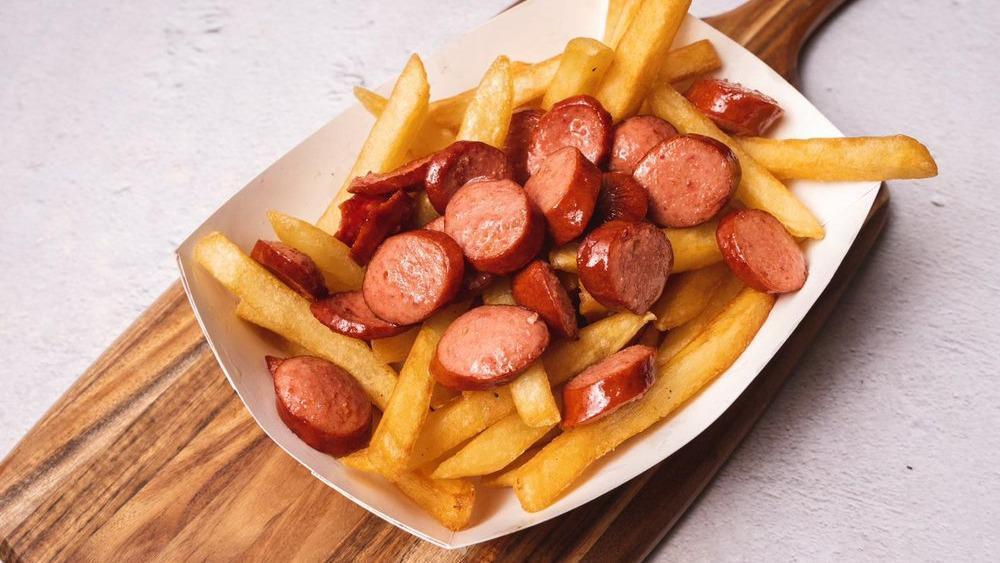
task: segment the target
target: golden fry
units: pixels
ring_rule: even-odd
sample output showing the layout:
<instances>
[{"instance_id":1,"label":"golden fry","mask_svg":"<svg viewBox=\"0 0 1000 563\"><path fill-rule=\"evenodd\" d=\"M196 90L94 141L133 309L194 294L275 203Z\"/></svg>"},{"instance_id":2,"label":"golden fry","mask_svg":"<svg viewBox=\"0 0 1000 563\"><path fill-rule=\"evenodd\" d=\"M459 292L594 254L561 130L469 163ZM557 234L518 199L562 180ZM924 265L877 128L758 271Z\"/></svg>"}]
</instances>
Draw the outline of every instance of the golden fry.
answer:
<instances>
[{"instance_id":1,"label":"golden fry","mask_svg":"<svg viewBox=\"0 0 1000 563\"><path fill-rule=\"evenodd\" d=\"M718 221L711 221L698 226L687 228L668 228L663 230L671 244L674 258L673 273L699 269L713 264L723 260L717 245L715 233ZM580 242L574 241L550 251L549 261L553 268L560 271L573 273L577 272L577 256Z\"/></svg>"},{"instance_id":2,"label":"golden fry","mask_svg":"<svg viewBox=\"0 0 1000 563\"><path fill-rule=\"evenodd\" d=\"M342 242L321 229L307 222L271 210L268 216L273 229L280 240L309 256L321 271L327 287L333 293L360 290L364 275L364 269L355 262L349 255L350 248Z\"/></svg>"},{"instance_id":3,"label":"golden fry","mask_svg":"<svg viewBox=\"0 0 1000 563\"><path fill-rule=\"evenodd\" d=\"M669 52L664 63L657 76L657 81L669 84L681 82L718 70L723 64L710 40L703 39Z\"/></svg>"},{"instance_id":4,"label":"golden fry","mask_svg":"<svg viewBox=\"0 0 1000 563\"><path fill-rule=\"evenodd\" d=\"M513 84L510 60L501 55L493 63L485 74L470 103L467 107L461 126L456 136L457 140L476 141L485 143L497 148L503 149L513 109Z\"/></svg>"},{"instance_id":5,"label":"golden fry","mask_svg":"<svg viewBox=\"0 0 1000 563\"><path fill-rule=\"evenodd\" d=\"M371 340L371 348L376 357L381 361L388 364L393 364L403 362L407 357L421 328L418 326L397 335L385 338Z\"/></svg>"},{"instance_id":6,"label":"golden fry","mask_svg":"<svg viewBox=\"0 0 1000 563\"><path fill-rule=\"evenodd\" d=\"M643 0L610 0L607 18L605 28L604 43L613 49L616 48L625 32L633 20Z\"/></svg>"},{"instance_id":7,"label":"golden fry","mask_svg":"<svg viewBox=\"0 0 1000 563\"><path fill-rule=\"evenodd\" d=\"M599 303L585 287L581 284L579 288L579 311L582 316L586 318L589 323L605 317L612 312L608 308Z\"/></svg>"},{"instance_id":8,"label":"golden fry","mask_svg":"<svg viewBox=\"0 0 1000 563\"><path fill-rule=\"evenodd\" d=\"M554 396L544 365L540 362L536 362L509 384L515 408L520 417L527 426L534 427L550 427L561 420L561 415Z\"/></svg>"},{"instance_id":9,"label":"golden fry","mask_svg":"<svg viewBox=\"0 0 1000 563\"><path fill-rule=\"evenodd\" d=\"M430 476L439 479L479 476L502 470L515 460L529 448L551 431L555 424L538 427L529 426L516 414L510 414L482 432L452 456L441 463Z\"/></svg>"},{"instance_id":10,"label":"golden fry","mask_svg":"<svg viewBox=\"0 0 1000 563\"><path fill-rule=\"evenodd\" d=\"M663 331L672 329L696 317L707 305L715 289L723 279L729 269L723 264L718 264L704 268L673 275L669 278L663 293L651 310L657 318L654 324L658 330Z\"/></svg>"},{"instance_id":11,"label":"golden fry","mask_svg":"<svg viewBox=\"0 0 1000 563\"><path fill-rule=\"evenodd\" d=\"M620 312L582 328L577 340L563 340L550 345L541 358L549 377L550 384L554 387L564 383L588 367L623 348L653 318L652 314L638 315L627 312Z\"/></svg>"},{"instance_id":12,"label":"golden fry","mask_svg":"<svg viewBox=\"0 0 1000 563\"><path fill-rule=\"evenodd\" d=\"M557 102L570 97L584 94L591 95L597 88L614 58L614 51L597 40L582 37L570 39L561 57L559 67L543 98L542 108L548 110Z\"/></svg>"},{"instance_id":13,"label":"golden fry","mask_svg":"<svg viewBox=\"0 0 1000 563\"><path fill-rule=\"evenodd\" d=\"M484 304L489 305L515 305L516 303L513 297L511 287L511 279L505 276L496 278L483 292L482 297Z\"/></svg>"},{"instance_id":14,"label":"golden fry","mask_svg":"<svg viewBox=\"0 0 1000 563\"><path fill-rule=\"evenodd\" d=\"M491 391L482 391L466 392L459 398L448 403L428 416L414 449L410 460L410 468L419 468L437 459L515 410L508 387L500 387Z\"/></svg>"},{"instance_id":15,"label":"golden fry","mask_svg":"<svg viewBox=\"0 0 1000 563\"><path fill-rule=\"evenodd\" d=\"M413 159L423 157L446 147L455 140L455 131L439 125L431 119L426 119L421 129L413 141L408 158ZM388 100L373 91L356 85L353 90L356 98L366 110L375 117L379 117L387 104Z\"/></svg>"},{"instance_id":16,"label":"golden fry","mask_svg":"<svg viewBox=\"0 0 1000 563\"><path fill-rule=\"evenodd\" d=\"M659 346L657 353L657 364L664 364L677 354L701 332L728 304L744 287L743 283L735 276L727 272L712 292L707 304L695 317L668 332Z\"/></svg>"}]
</instances>

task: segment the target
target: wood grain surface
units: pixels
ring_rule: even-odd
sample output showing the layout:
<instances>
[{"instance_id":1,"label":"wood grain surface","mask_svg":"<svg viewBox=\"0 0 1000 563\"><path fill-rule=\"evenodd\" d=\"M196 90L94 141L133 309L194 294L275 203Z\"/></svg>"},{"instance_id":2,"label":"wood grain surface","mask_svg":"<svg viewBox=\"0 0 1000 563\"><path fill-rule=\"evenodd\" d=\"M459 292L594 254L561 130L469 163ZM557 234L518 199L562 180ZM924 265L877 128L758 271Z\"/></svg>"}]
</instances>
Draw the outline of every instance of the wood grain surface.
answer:
<instances>
[{"instance_id":1,"label":"wood grain surface","mask_svg":"<svg viewBox=\"0 0 1000 563\"><path fill-rule=\"evenodd\" d=\"M366 560L453 561L576 560L609 561L641 559L658 543L701 492L769 404L834 307L877 238L887 218L888 191L883 187L863 230L828 289L784 347L737 402L701 436L666 461L606 495L542 525L483 544L453 551L441 550L379 520L317 480L269 440L247 414L220 371L194 319L179 282L158 299L59 400L0 465L0 559L7 562L65 560L120 561L173 560ZM813 28L844 0L756 0L709 22L753 50L793 81L799 50Z\"/></svg>"}]
</instances>

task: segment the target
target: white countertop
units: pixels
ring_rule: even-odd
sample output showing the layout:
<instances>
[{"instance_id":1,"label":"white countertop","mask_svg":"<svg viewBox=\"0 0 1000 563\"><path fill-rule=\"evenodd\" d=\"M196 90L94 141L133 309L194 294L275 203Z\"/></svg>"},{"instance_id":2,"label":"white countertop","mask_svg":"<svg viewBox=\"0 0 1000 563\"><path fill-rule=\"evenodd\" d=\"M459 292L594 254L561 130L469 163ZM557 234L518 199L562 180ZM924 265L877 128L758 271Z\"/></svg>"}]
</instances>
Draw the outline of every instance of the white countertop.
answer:
<instances>
[{"instance_id":1,"label":"white countertop","mask_svg":"<svg viewBox=\"0 0 1000 563\"><path fill-rule=\"evenodd\" d=\"M991 0L855 0L821 29L802 61L804 93L847 134L907 133L927 142L943 172L936 180L894 183L890 225L827 326L767 414L654 556L658 560L992 559L1000 549L1000 190L1000 63L1000 12ZM172 249L240 186L350 102L353 84L378 85L398 71L410 51L429 51L507 6L508 0L409 2L394 0L311 2L193 0L177 3L96 1L61 4L6 0L0 8L0 195L0 350L5 359L4 391L0 396L0 458L92 362L177 276ZM738 3L734 0L695 0L695 13L707 15Z\"/></svg>"}]
</instances>

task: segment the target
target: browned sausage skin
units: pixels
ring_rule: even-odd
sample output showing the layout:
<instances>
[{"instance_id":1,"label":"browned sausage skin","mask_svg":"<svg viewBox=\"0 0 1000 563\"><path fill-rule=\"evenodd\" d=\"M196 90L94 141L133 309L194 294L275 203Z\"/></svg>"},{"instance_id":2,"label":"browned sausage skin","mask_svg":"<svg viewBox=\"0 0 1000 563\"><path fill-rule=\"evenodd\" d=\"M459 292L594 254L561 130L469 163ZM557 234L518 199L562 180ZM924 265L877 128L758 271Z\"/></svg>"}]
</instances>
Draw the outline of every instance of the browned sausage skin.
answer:
<instances>
[{"instance_id":1,"label":"browned sausage skin","mask_svg":"<svg viewBox=\"0 0 1000 563\"><path fill-rule=\"evenodd\" d=\"M549 343L549 334L545 324L536 313L522 307L511 305L486 305L468 311L453 322L444 332L431 363L431 371L439 383L448 388L458 390L483 390L509 382L539 358Z\"/></svg>"},{"instance_id":2,"label":"browned sausage skin","mask_svg":"<svg viewBox=\"0 0 1000 563\"><path fill-rule=\"evenodd\" d=\"M527 169L530 174L537 173L545 157L566 146L576 147L586 158L599 167L603 165L607 159L611 149L612 119L610 115L596 99L590 96L582 95L568 98L557 103L540 119L532 138L527 160Z\"/></svg>"},{"instance_id":3,"label":"browned sausage skin","mask_svg":"<svg viewBox=\"0 0 1000 563\"><path fill-rule=\"evenodd\" d=\"M578 326L574 308L566 290L549 264L537 259L515 275L512 280L512 293L516 303L539 314L554 334L561 337L576 338L578 333Z\"/></svg>"},{"instance_id":4,"label":"browned sausage skin","mask_svg":"<svg viewBox=\"0 0 1000 563\"><path fill-rule=\"evenodd\" d=\"M424 187L424 182L432 157L428 156L405 164L394 170L382 174L370 172L366 175L353 178L349 184L348 191L355 194L378 195L389 195L400 190L418 190Z\"/></svg>"},{"instance_id":5,"label":"browned sausage skin","mask_svg":"<svg viewBox=\"0 0 1000 563\"><path fill-rule=\"evenodd\" d=\"M545 216L549 231L556 244L560 245L581 236L592 216L601 185L601 171L592 163L575 147L567 146L547 156L536 173L531 176L524 188L529 197Z\"/></svg>"},{"instance_id":6,"label":"browned sausage skin","mask_svg":"<svg viewBox=\"0 0 1000 563\"><path fill-rule=\"evenodd\" d=\"M335 332L358 339L369 340L393 336L403 332L410 327L387 322L375 315L365 301L361 291L354 291L335 294L325 299L312 303L310 307L312 313L323 324Z\"/></svg>"},{"instance_id":7,"label":"browned sausage skin","mask_svg":"<svg viewBox=\"0 0 1000 563\"><path fill-rule=\"evenodd\" d=\"M615 172L610 172L602 174L602 185L595 207L592 225L599 225L610 220L641 221L645 219L648 209L648 193L630 174Z\"/></svg>"},{"instance_id":8,"label":"browned sausage skin","mask_svg":"<svg viewBox=\"0 0 1000 563\"><path fill-rule=\"evenodd\" d=\"M275 241L258 240L251 251L251 257L288 286L307 299L323 299L328 292L322 275L317 266L309 256L286 244Z\"/></svg>"},{"instance_id":9,"label":"browned sausage skin","mask_svg":"<svg viewBox=\"0 0 1000 563\"><path fill-rule=\"evenodd\" d=\"M564 407L563 428L569 428L594 422L611 414L627 404L641 398L655 382L654 360L655 350L649 346L633 345L620 351L583 371L566 384L563 390Z\"/></svg>"},{"instance_id":10,"label":"browned sausage skin","mask_svg":"<svg viewBox=\"0 0 1000 563\"><path fill-rule=\"evenodd\" d=\"M659 143L677 134L676 129L669 123L658 117L650 115L641 115L626 119L617 125L614 129L610 160L608 166L610 171L621 172L631 174L645 154Z\"/></svg>"},{"instance_id":11,"label":"browned sausage skin","mask_svg":"<svg viewBox=\"0 0 1000 563\"><path fill-rule=\"evenodd\" d=\"M379 247L367 268L362 287L365 302L376 316L390 323L398 325L409 325L425 320L441 307L453 300L461 287L465 267L461 249L453 239L444 233L423 229L403 233L389 238Z\"/></svg>"},{"instance_id":12,"label":"browned sausage skin","mask_svg":"<svg viewBox=\"0 0 1000 563\"><path fill-rule=\"evenodd\" d=\"M341 223L334 236L348 246L352 246L357 239L361 229L373 210L384 203L388 198L384 196L374 196L357 194L345 200L338 206L341 213Z\"/></svg>"},{"instance_id":13,"label":"browned sausage skin","mask_svg":"<svg viewBox=\"0 0 1000 563\"><path fill-rule=\"evenodd\" d=\"M783 114L783 110L775 100L757 91L726 80L714 79L701 79L692 84L686 95L690 102L725 131L738 136L760 136Z\"/></svg>"},{"instance_id":14,"label":"browned sausage skin","mask_svg":"<svg viewBox=\"0 0 1000 563\"><path fill-rule=\"evenodd\" d=\"M509 160L514 180L523 185L528 179L530 175L527 166L527 160L532 136L545 112L540 109L525 109L515 112L512 116L504 148Z\"/></svg>"},{"instance_id":15,"label":"browned sausage skin","mask_svg":"<svg viewBox=\"0 0 1000 563\"><path fill-rule=\"evenodd\" d=\"M673 264L672 250L666 236L652 224L644 222L611 221L597 228L584 238L579 249L577 259L579 280L591 295L604 306L613 309L625 309L637 314L645 313L660 296Z\"/></svg>"},{"instance_id":16,"label":"browned sausage skin","mask_svg":"<svg viewBox=\"0 0 1000 563\"><path fill-rule=\"evenodd\" d=\"M506 155L500 150L484 143L475 141L458 141L431 156L426 175L425 186L428 198L437 212L443 215L454 193L470 181L495 180L510 178L511 174Z\"/></svg>"},{"instance_id":17,"label":"browned sausage skin","mask_svg":"<svg viewBox=\"0 0 1000 563\"><path fill-rule=\"evenodd\" d=\"M716 233L717 242L724 259L731 271L750 287L768 293L784 293L796 291L804 285L808 272L804 254L793 238L779 221L767 212L755 209L744 209L731 212L720 220Z\"/></svg>"},{"instance_id":18,"label":"browned sausage skin","mask_svg":"<svg viewBox=\"0 0 1000 563\"><path fill-rule=\"evenodd\" d=\"M674 136L657 145L646 154L634 172L634 179L648 191L650 218L659 225L667 227L690 227L709 221L730 201L740 182L741 172L739 161L728 146L712 138L694 134Z\"/></svg>"},{"instance_id":19,"label":"browned sausage skin","mask_svg":"<svg viewBox=\"0 0 1000 563\"><path fill-rule=\"evenodd\" d=\"M511 180L469 183L455 193L445 213L445 228L448 235L455 239L472 265L479 271L500 275L504 275L518 270L534 258L540 250L544 237L544 219L521 187Z\"/></svg>"},{"instance_id":20,"label":"browned sausage skin","mask_svg":"<svg viewBox=\"0 0 1000 563\"><path fill-rule=\"evenodd\" d=\"M342 456L364 447L370 438L373 412L371 404L362 389L349 373L334 364L313 356L298 356L282 360L267 356L267 364L272 373L276 398L276 405L279 416L292 432L314 449L336 456Z\"/></svg>"},{"instance_id":21,"label":"browned sausage skin","mask_svg":"<svg viewBox=\"0 0 1000 563\"><path fill-rule=\"evenodd\" d=\"M364 265L369 262L380 244L389 236L398 232L412 219L416 206L414 200L403 191L397 191L389 199L373 208L359 230L358 235L351 247L350 255L353 260L360 265Z\"/></svg>"}]
</instances>

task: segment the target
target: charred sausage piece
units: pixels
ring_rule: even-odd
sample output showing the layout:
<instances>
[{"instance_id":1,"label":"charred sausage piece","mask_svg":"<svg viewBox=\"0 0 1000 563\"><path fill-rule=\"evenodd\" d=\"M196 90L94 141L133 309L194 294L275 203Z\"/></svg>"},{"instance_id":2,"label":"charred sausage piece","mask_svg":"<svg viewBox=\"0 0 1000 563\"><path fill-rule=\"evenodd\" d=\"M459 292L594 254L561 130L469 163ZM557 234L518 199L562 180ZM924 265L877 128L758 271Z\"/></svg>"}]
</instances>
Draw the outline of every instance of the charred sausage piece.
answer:
<instances>
[{"instance_id":1,"label":"charred sausage piece","mask_svg":"<svg viewBox=\"0 0 1000 563\"><path fill-rule=\"evenodd\" d=\"M472 265L480 271L503 276L519 269L532 260L539 252L544 238L544 218L522 188L511 179L467 184L455 194L445 213L445 232L455 239Z\"/></svg>"},{"instance_id":2,"label":"charred sausage piece","mask_svg":"<svg viewBox=\"0 0 1000 563\"><path fill-rule=\"evenodd\" d=\"M547 156L536 173L531 176L524 188L528 196L544 215L548 226L548 230L556 244L560 245L576 238L582 234L591 218L601 185L601 171L592 163L575 147L567 146Z\"/></svg>"},{"instance_id":3,"label":"charred sausage piece","mask_svg":"<svg viewBox=\"0 0 1000 563\"><path fill-rule=\"evenodd\" d=\"M406 190L415 191L423 188L431 157L429 156L405 164L394 170L382 174L370 172L366 175L353 178L348 187L348 191L355 194L376 195L389 195L400 190Z\"/></svg>"},{"instance_id":4,"label":"charred sausage piece","mask_svg":"<svg viewBox=\"0 0 1000 563\"><path fill-rule=\"evenodd\" d=\"M387 197L379 196L355 195L340 204L339 208L341 212L341 222L335 237L348 246L352 246L356 240L362 227L372 211L386 201Z\"/></svg>"},{"instance_id":5,"label":"charred sausage piece","mask_svg":"<svg viewBox=\"0 0 1000 563\"><path fill-rule=\"evenodd\" d=\"M251 251L251 257L280 280L305 298L312 300L325 298L328 293L323 276L314 262L309 256L286 244L276 241L270 241L258 240Z\"/></svg>"},{"instance_id":6,"label":"charred sausage piece","mask_svg":"<svg viewBox=\"0 0 1000 563\"><path fill-rule=\"evenodd\" d=\"M618 172L603 173L601 188L595 207L592 224L598 225L611 220L640 221L645 219L648 208L648 192L629 174Z\"/></svg>"},{"instance_id":7,"label":"charred sausage piece","mask_svg":"<svg viewBox=\"0 0 1000 563\"><path fill-rule=\"evenodd\" d=\"M371 436L373 408L363 390L350 374L340 367L322 359L310 356L298 356L286 359L266 358L272 373L276 398L276 405L279 416L292 432L314 449L335 456L342 456L364 447Z\"/></svg>"},{"instance_id":8,"label":"charred sausage piece","mask_svg":"<svg viewBox=\"0 0 1000 563\"><path fill-rule=\"evenodd\" d=\"M677 134L676 129L668 122L658 117L650 115L642 115L629 118L618 124L614 129L611 155L608 166L609 170L631 174L645 154L659 143Z\"/></svg>"},{"instance_id":9,"label":"charred sausage piece","mask_svg":"<svg viewBox=\"0 0 1000 563\"><path fill-rule=\"evenodd\" d=\"M487 305L470 310L454 321L444 332L431 363L431 371L439 383L448 388L458 390L483 390L509 382L539 358L549 343L549 331L537 313L516 305Z\"/></svg>"},{"instance_id":10,"label":"charred sausage piece","mask_svg":"<svg viewBox=\"0 0 1000 563\"><path fill-rule=\"evenodd\" d=\"M582 95L568 98L557 103L541 118L532 137L527 159L527 170L532 176L538 171L547 156L566 146L576 147L586 158L599 167L603 165L610 153L612 138L612 119L610 115L596 99L590 96Z\"/></svg>"},{"instance_id":11,"label":"charred sausage piece","mask_svg":"<svg viewBox=\"0 0 1000 563\"><path fill-rule=\"evenodd\" d=\"M374 314L365 301L362 291L352 291L335 294L323 300L312 303L310 307L312 313L320 322L335 332L358 339L368 340L391 337L405 331L410 327L403 325L397 325L383 320Z\"/></svg>"},{"instance_id":12,"label":"charred sausage piece","mask_svg":"<svg viewBox=\"0 0 1000 563\"><path fill-rule=\"evenodd\" d=\"M541 260L535 260L512 278L512 293L516 303L539 314L548 326L551 332L561 337L576 338L578 331L575 309L565 288L549 264Z\"/></svg>"},{"instance_id":13,"label":"charred sausage piece","mask_svg":"<svg viewBox=\"0 0 1000 563\"><path fill-rule=\"evenodd\" d=\"M453 239L444 233L423 229L403 233L389 238L379 247L367 268L362 287L365 302L376 316L390 323L398 325L409 325L425 320L440 308L453 300L460 289L465 267L461 249Z\"/></svg>"},{"instance_id":14,"label":"charred sausage piece","mask_svg":"<svg viewBox=\"0 0 1000 563\"><path fill-rule=\"evenodd\" d=\"M520 184L524 184L530 176L527 166L528 153L532 137L541 118L546 113L542 109L526 109L515 112L512 116L503 151L507 154L511 167L513 179Z\"/></svg>"},{"instance_id":15,"label":"charred sausage piece","mask_svg":"<svg viewBox=\"0 0 1000 563\"><path fill-rule=\"evenodd\" d=\"M627 404L641 398L655 382L654 358L655 350L649 346L633 345L620 351L585 370L568 382L563 390L564 408L565 413L562 422L563 428L569 428L594 422L611 414Z\"/></svg>"},{"instance_id":16,"label":"charred sausage piece","mask_svg":"<svg viewBox=\"0 0 1000 563\"><path fill-rule=\"evenodd\" d=\"M475 141L458 141L431 156L424 184L428 198L437 212L443 215L454 193L466 184L474 181L495 180L510 178L511 174L506 155L500 150L484 143Z\"/></svg>"},{"instance_id":17,"label":"charred sausage piece","mask_svg":"<svg viewBox=\"0 0 1000 563\"><path fill-rule=\"evenodd\" d=\"M780 222L769 213L755 209L744 209L730 212L719 223L716 233L717 242L724 259L730 270L748 286L767 293L786 293L796 291L804 285L808 274L806 261L802 250Z\"/></svg>"},{"instance_id":18,"label":"charred sausage piece","mask_svg":"<svg viewBox=\"0 0 1000 563\"><path fill-rule=\"evenodd\" d=\"M672 267L673 261L672 249L665 235L651 223L641 222L611 221L597 228L585 237L579 249L577 259L579 280L587 290L600 304L612 309L625 309L637 314L645 313L659 297Z\"/></svg>"},{"instance_id":19,"label":"charred sausage piece","mask_svg":"<svg viewBox=\"0 0 1000 563\"><path fill-rule=\"evenodd\" d=\"M365 265L369 262L379 245L388 237L400 231L404 225L410 222L416 207L414 200L403 191L397 191L387 200L370 211L368 217L360 229L357 237L350 251L351 258L360 265Z\"/></svg>"},{"instance_id":20,"label":"charred sausage piece","mask_svg":"<svg viewBox=\"0 0 1000 563\"><path fill-rule=\"evenodd\" d=\"M715 79L701 79L692 84L686 95L689 101L724 131L739 136L759 136L781 117L783 110L775 100L759 92L725 80Z\"/></svg>"},{"instance_id":21,"label":"charred sausage piece","mask_svg":"<svg viewBox=\"0 0 1000 563\"><path fill-rule=\"evenodd\" d=\"M667 227L690 227L709 221L730 201L740 182L741 168L738 160L730 148L715 139L698 135L678 135L659 144L647 153L634 172L634 177L648 192L650 218L659 225Z\"/></svg>"}]
</instances>

